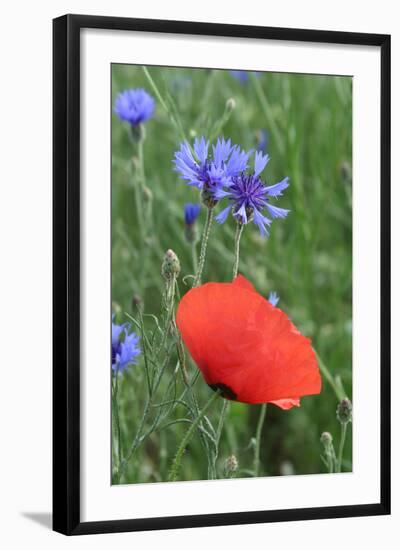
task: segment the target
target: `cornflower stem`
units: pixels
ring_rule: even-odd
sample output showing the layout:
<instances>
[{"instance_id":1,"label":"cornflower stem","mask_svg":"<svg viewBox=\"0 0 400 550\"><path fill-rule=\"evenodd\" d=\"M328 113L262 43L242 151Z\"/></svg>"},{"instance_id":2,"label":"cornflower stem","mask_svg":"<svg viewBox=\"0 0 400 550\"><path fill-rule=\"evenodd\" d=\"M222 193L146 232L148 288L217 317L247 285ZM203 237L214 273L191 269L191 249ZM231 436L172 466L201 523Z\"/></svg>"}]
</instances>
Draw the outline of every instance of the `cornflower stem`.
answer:
<instances>
[{"instance_id":1,"label":"cornflower stem","mask_svg":"<svg viewBox=\"0 0 400 550\"><path fill-rule=\"evenodd\" d=\"M141 136L138 141L138 160L139 174L139 178L140 184L143 190L145 178L144 167L144 157L143 146L145 137L144 130L143 128L143 132Z\"/></svg>"},{"instance_id":2,"label":"cornflower stem","mask_svg":"<svg viewBox=\"0 0 400 550\"><path fill-rule=\"evenodd\" d=\"M121 480L123 474L129 462L139 446L143 440L142 436L145 423L150 412L152 405L152 399L157 391L166 368L168 364L168 360L165 360L163 365L159 372L156 380L153 386L152 393L147 398L143 414L137 431L135 437L127 454L125 458L123 458L120 464L116 477L117 483ZM149 434L152 433L152 429Z\"/></svg>"},{"instance_id":3,"label":"cornflower stem","mask_svg":"<svg viewBox=\"0 0 400 550\"><path fill-rule=\"evenodd\" d=\"M338 455L336 463L336 473L341 473L343 454L346 437L347 427L347 423L341 423L341 435L339 445Z\"/></svg>"},{"instance_id":4,"label":"cornflower stem","mask_svg":"<svg viewBox=\"0 0 400 550\"><path fill-rule=\"evenodd\" d=\"M331 453L326 456L327 463L328 473L333 473L334 468L333 467L333 461Z\"/></svg>"},{"instance_id":5,"label":"cornflower stem","mask_svg":"<svg viewBox=\"0 0 400 550\"><path fill-rule=\"evenodd\" d=\"M195 273L197 273L198 267L197 251L196 242L194 242L193 244L192 242L191 249L192 255L193 271Z\"/></svg>"},{"instance_id":6,"label":"cornflower stem","mask_svg":"<svg viewBox=\"0 0 400 550\"><path fill-rule=\"evenodd\" d=\"M254 458L254 477L258 477L260 472L260 453L261 441L262 431L265 420L267 408L267 404L265 403L261 405L260 413L257 425L256 432Z\"/></svg>"},{"instance_id":7,"label":"cornflower stem","mask_svg":"<svg viewBox=\"0 0 400 550\"><path fill-rule=\"evenodd\" d=\"M165 318L165 322L163 330L163 335L158 349L157 350L156 355L158 355L164 347L166 343L170 329L174 322L174 309L175 287L175 283L176 279L174 275L170 281L166 281L165 290L165 305L166 311Z\"/></svg>"},{"instance_id":8,"label":"cornflower stem","mask_svg":"<svg viewBox=\"0 0 400 550\"><path fill-rule=\"evenodd\" d=\"M134 171L133 178L133 184L135 196L135 202L136 210L137 222L139 226L140 242L140 246L144 245L143 244L144 236L144 229L143 206L143 186L141 182L141 178L139 174L135 165L134 158L132 162ZM140 163L139 159L137 163ZM139 154L139 147L138 152Z\"/></svg>"},{"instance_id":9,"label":"cornflower stem","mask_svg":"<svg viewBox=\"0 0 400 550\"><path fill-rule=\"evenodd\" d=\"M240 249L240 241L244 226L244 224L238 222L236 226L235 242L234 257L233 275L233 279L237 278L239 265Z\"/></svg>"},{"instance_id":10,"label":"cornflower stem","mask_svg":"<svg viewBox=\"0 0 400 550\"><path fill-rule=\"evenodd\" d=\"M213 209L208 207L207 211L207 215L202 237L201 247L199 260L198 267L195 278L193 283L193 287L199 286L201 284L201 280L202 274L204 267L207 248L211 227L213 219Z\"/></svg>"},{"instance_id":11,"label":"cornflower stem","mask_svg":"<svg viewBox=\"0 0 400 550\"><path fill-rule=\"evenodd\" d=\"M146 402L145 409L140 422L136 435L128 452L125 458L121 460L116 476L117 483L119 483L125 471L128 464L140 443L141 436L146 419L150 409L151 401L150 397L148 397Z\"/></svg>"},{"instance_id":12,"label":"cornflower stem","mask_svg":"<svg viewBox=\"0 0 400 550\"><path fill-rule=\"evenodd\" d=\"M329 473L333 473L335 468L334 469L337 460L336 457L334 448L332 443L331 446L330 452L328 458L328 465Z\"/></svg>"},{"instance_id":13,"label":"cornflower stem","mask_svg":"<svg viewBox=\"0 0 400 550\"><path fill-rule=\"evenodd\" d=\"M336 469L337 461L332 439L328 442L320 440L323 444L324 448L324 453L321 457L328 470L328 473L332 473L337 470Z\"/></svg>"},{"instance_id":14,"label":"cornflower stem","mask_svg":"<svg viewBox=\"0 0 400 550\"><path fill-rule=\"evenodd\" d=\"M117 483L119 483L126 468L129 462L139 446L142 440L142 435L146 420L151 410L153 398L161 382L162 377L165 371L168 361L166 360L156 376L155 380L151 388L149 385L149 394L146 400L144 411L135 436L126 456L120 460L116 476ZM166 282L165 293L165 297L166 313L163 333L160 345L157 351L157 355L162 351L165 346L170 329L174 322L174 315L173 308L175 293L175 275L171 280Z\"/></svg>"},{"instance_id":15,"label":"cornflower stem","mask_svg":"<svg viewBox=\"0 0 400 550\"><path fill-rule=\"evenodd\" d=\"M176 481L179 471L183 455L188 444L195 431L199 425L205 414L214 401L219 397L220 393L219 391L216 391L210 398L199 412L198 416L196 418L193 422L183 438L179 446L173 461L169 474L168 481Z\"/></svg>"},{"instance_id":16,"label":"cornflower stem","mask_svg":"<svg viewBox=\"0 0 400 550\"><path fill-rule=\"evenodd\" d=\"M114 382L112 385L112 401L113 407L112 409L117 438L117 461L118 459L117 469L118 469L122 459L121 433L120 426L119 412L118 395L118 372L117 372L111 376L115 377L114 378Z\"/></svg>"},{"instance_id":17,"label":"cornflower stem","mask_svg":"<svg viewBox=\"0 0 400 550\"><path fill-rule=\"evenodd\" d=\"M168 116L180 135L183 141L187 141L186 136L181 123L174 115L174 114L167 104L158 88L146 66L142 66L143 71L154 93Z\"/></svg>"},{"instance_id":18,"label":"cornflower stem","mask_svg":"<svg viewBox=\"0 0 400 550\"><path fill-rule=\"evenodd\" d=\"M142 125L139 138L137 142L137 175L135 188L138 220L139 225L140 245L140 256L143 260L143 264L140 277L140 287L142 288L147 275L150 249L149 251L148 241L149 235L152 231L151 209L150 198L145 206L145 182L146 184L144 165L144 141L146 136L144 126Z\"/></svg>"}]
</instances>

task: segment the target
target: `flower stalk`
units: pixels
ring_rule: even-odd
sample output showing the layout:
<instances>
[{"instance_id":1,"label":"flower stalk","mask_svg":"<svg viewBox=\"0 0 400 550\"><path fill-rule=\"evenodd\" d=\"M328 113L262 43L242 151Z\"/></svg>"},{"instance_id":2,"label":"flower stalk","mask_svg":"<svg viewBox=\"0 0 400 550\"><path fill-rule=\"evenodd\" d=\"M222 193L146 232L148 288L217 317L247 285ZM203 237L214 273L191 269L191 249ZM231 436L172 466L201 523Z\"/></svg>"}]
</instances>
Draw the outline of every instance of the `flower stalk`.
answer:
<instances>
[{"instance_id":1,"label":"flower stalk","mask_svg":"<svg viewBox=\"0 0 400 550\"><path fill-rule=\"evenodd\" d=\"M186 447L190 441L190 440L200 423L208 409L219 396L220 392L216 390L210 398L200 411L196 419L194 420L189 429L186 433L179 446L172 464L169 475L168 481L176 481L178 475L182 460Z\"/></svg>"},{"instance_id":2,"label":"flower stalk","mask_svg":"<svg viewBox=\"0 0 400 550\"><path fill-rule=\"evenodd\" d=\"M256 431L255 445L254 458L254 477L258 477L260 473L260 453L261 445L262 431L266 417L267 405L265 402L261 406L259 418Z\"/></svg>"},{"instance_id":3,"label":"flower stalk","mask_svg":"<svg viewBox=\"0 0 400 550\"><path fill-rule=\"evenodd\" d=\"M239 264L240 248L240 241L244 227L244 224L237 222L236 226L235 243L234 255L233 276L233 280L237 277L238 273Z\"/></svg>"},{"instance_id":4,"label":"flower stalk","mask_svg":"<svg viewBox=\"0 0 400 550\"><path fill-rule=\"evenodd\" d=\"M341 433L339 445L338 455L336 465L336 472L339 473L342 471L343 452L346 439L347 425L347 423L342 423L341 426Z\"/></svg>"},{"instance_id":5,"label":"flower stalk","mask_svg":"<svg viewBox=\"0 0 400 550\"><path fill-rule=\"evenodd\" d=\"M117 445L116 455L117 457L117 471L122 459L122 453L121 434L119 414L118 391L118 380L119 376L117 372L112 374L113 381L112 382L112 406L113 420L116 433Z\"/></svg>"},{"instance_id":6,"label":"flower stalk","mask_svg":"<svg viewBox=\"0 0 400 550\"><path fill-rule=\"evenodd\" d=\"M212 224L213 220L213 209L208 207L207 211L207 215L202 237L201 247L199 260L198 267L195 278L193 283L193 287L199 286L201 283L201 279L205 263L208 242Z\"/></svg>"}]
</instances>

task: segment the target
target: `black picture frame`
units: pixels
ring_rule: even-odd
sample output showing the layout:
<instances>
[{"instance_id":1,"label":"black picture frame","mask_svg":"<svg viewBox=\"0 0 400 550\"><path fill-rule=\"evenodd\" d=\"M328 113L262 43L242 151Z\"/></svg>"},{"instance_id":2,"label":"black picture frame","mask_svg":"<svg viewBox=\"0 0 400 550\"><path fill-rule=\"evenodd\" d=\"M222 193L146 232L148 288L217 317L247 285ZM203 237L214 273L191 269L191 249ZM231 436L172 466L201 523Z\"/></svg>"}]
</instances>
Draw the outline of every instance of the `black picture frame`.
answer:
<instances>
[{"instance_id":1,"label":"black picture frame","mask_svg":"<svg viewBox=\"0 0 400 550\"><path fill-rule=\"evenodd\" d=\"M53 530L69 535L180 528L366 516L390 514L390 35L384 35L252 26L78 15L66 15L53 20L53 265L53 490ZM380 462L381 466L381 493L379 502L368 504L266 511L260 511L90 522L81 522L80 517L80 31L85 28L246 38L369 46L379 46L381 51L381 248L381 434Z\"/></svg>"}]
</instances>

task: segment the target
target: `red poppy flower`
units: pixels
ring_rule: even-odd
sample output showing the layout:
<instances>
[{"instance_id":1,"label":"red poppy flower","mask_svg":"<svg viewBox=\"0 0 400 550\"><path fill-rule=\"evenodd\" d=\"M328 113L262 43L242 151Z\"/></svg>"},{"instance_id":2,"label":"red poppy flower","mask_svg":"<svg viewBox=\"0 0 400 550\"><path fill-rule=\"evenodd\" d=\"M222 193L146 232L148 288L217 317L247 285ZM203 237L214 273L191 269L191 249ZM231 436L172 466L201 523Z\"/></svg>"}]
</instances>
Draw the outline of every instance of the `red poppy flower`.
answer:
<instances>
[{"instance_id":1,"label":"red poppy flower","mask_svg":"<svg viewBox=\"0 0 400 550\"><path fill-rule=\"evenodd\" d=\"M302 335L283 311L269 303L266 299L256 292L252 284L240 275L231 283L208 283L192 289L185 294L178 307L176 320L183 339L193 359L201 371L207 384L214 390L219 389L224 397L246 403L254 404L270 402L284 409L300 405L300 397L320 393L321 389L321 379L316 356L312 348L310 340Z\"/></svg>"}]
</instances>

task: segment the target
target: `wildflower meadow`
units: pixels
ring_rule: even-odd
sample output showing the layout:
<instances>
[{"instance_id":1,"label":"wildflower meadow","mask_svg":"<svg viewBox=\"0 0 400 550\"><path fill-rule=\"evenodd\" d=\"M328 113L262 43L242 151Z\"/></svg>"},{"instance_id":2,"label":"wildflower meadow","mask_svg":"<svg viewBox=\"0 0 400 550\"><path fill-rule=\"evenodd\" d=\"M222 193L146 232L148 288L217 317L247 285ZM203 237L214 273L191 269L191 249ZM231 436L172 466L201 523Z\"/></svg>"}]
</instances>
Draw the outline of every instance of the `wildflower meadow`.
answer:
<instances>
[{"instance_id":1,"label":"wildflower meadow","mask_svg":"<svg viewBox=\"0 0 400 550\"><path fill-rule=\"evenodd\" d=\"M122 65L111 65L112 295L111 338L112 480L113 484L224 479L283 475L334 474L352 471L352 90L351 77Z\"/></svg>"}]
</instances>

